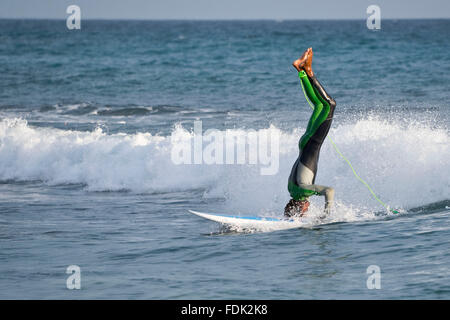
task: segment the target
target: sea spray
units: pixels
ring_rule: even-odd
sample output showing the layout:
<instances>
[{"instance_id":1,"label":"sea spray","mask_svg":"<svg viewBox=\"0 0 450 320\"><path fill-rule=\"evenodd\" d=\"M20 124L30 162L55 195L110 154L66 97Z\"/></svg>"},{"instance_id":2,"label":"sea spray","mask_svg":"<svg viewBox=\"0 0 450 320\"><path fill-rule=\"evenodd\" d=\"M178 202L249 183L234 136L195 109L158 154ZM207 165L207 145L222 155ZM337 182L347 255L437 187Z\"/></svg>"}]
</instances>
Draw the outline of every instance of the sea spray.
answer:
<instances>
[{"instance_id":1,"label":"sea spray","mask_svg":"<svg viewBox=\"0 0 450 320\"><path fill-rule=\"evenodd\" d=\"M222 198L228 210L254 214L266 211L279 212L290 198L286 189L288 173L298 154L298 140L304 129L283 131L273 126L255 131L277 130L280 136L279 154L280 158L278 174L265 176L260 174L261 164L218 164L204 165L175 164L170 160L174 141L171 136L177 136L181 143L192 143L193 133L179 125L174 128L170 136L158 136L147 132L106 134L99 128L93 131L77 131L32 127L25 120L5 118L0 123L0 180L41 180L48 184L84 184L87 191L110 191L125 190L142 193L169 192L182 190L203 189L205 198ZM447 130L428 127L422 124L414 123L403 125L371 118L331 128L330 135L342 151L349 157L361 176L368 181L380 196L395 207L409 208L447 199L450 189L448 176L444 173L449 172L450 142ZM333 186L336 191L336 198L342 205L376 211L380 210L379 206L353 176L350 169L338 156L327 142L322 147L316 183ZM247 135L248 129L230 129L235 136ZM318 197L312 197L313 206L322 207L323 199Z\"/></svg>"},{"instance_id":2,"label":"sea spray","mask_svg":"<svg viewBox=\"0 0 450 320\"><path fill-rule=\"evenodd\" d=\"M219 165L247 164L252 165L260 164L260 175L274 175L278 172L279 166L279 142L280 130L271 125L269 129L256 131L251 129L243 130L225 130L209 129L204 132L202 132L202 121L194 121L194 128L193 135L188 137L173 132L171 136L171 160L174 164L197 165L210 165L214 164Z\"/></svg>"}]
</instances>

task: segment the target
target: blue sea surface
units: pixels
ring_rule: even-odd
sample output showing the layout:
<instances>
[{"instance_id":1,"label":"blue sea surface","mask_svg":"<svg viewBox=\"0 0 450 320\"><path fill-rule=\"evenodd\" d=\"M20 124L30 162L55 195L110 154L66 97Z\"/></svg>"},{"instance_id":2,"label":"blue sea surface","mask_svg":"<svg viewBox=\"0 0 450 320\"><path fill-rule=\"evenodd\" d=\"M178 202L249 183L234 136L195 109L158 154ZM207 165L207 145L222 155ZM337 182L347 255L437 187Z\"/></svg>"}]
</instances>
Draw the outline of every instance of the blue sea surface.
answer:
<instances>
[{"instance_id":1,"label":"blue sea surface","mask_svg":"<svg viewBox=\"0 0 450 320\"><path fill-rule=\"evenodd\" d=\"M449 131L450 109L450 20L383 20L381 31L368 30L364 21L107 21L83 20L81 30L68 30L64 20L1 20L0 28L0 299L450 299L450 138ZM313 67L318 79L337 103L330 136L354 168L387 206L400 210L399 214L390 213L378 202L328 141L323 144L316 183L336 188L336 209L324 220L315 219L323 206L322 197L312 197L309 224L303 228L270 232L232 230L189 213L188 209L234 215L256 215L280 218L288 199L287 178L298 153L298 138L303 134L311 113L292 63L310 46L314 51ZM280 138L278 170L272 175L261 175L262 164L176 164L173 160L173 148L194 143L194 121L202 121L202 131L213 129L245 138L252 133L277 134ZM73 264L81 268L81 290L68 290L66 269ZM370 265L380 267L380 289L370 289Z\"/></svg>"}]
</instances>

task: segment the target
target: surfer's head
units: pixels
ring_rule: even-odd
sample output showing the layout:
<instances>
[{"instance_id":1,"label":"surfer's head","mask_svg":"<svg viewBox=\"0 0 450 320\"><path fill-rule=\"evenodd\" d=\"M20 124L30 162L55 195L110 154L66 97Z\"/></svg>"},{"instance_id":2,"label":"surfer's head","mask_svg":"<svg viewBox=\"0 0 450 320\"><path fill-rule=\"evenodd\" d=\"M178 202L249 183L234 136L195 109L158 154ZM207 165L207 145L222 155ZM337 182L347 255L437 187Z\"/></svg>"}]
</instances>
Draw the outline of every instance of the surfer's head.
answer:
<instances>
[{"instance_id":1,"label":"surfer's head","mask_svg":"<svg viewBox=\"0 0 450 320\"><path fill-rule=\"evenodd\" d=\"M309 201L305 199L306 200L297 200L291 199L287 204L285 207L285 216L290 217L296 216L300 217L304 215L308 209L309 205Z\"/></svg>"}]
</instances>

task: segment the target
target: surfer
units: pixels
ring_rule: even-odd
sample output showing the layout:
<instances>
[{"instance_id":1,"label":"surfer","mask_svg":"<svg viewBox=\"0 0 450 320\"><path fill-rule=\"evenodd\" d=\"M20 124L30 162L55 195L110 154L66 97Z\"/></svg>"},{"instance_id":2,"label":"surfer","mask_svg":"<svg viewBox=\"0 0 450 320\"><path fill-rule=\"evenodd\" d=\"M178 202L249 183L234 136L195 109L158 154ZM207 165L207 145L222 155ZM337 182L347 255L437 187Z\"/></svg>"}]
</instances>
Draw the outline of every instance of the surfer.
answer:
<instances>
[{"instance_id":1,"label":"surfer","mask_svg":"<svg viewBox=\"0 0 450 320\"><path fill-rule=\"evenodd\" d=\"M325 197L325 213L329 213L333 204L334 194L334 189L326 186L316 185L315 181L320 150L322 144L330 128L336 103L327 93L315 76L312 69L312 64L313 52L312 48L308 48L299 59L293 62L309 100L314 104L314 110L308 123L306 131L300 139L299 144L299 155L291 171L288 182L288 190L292 198L285 207L285 216L303 216L309 208L309 197L313 195L320 195Z\"/></svg>"}]
</instances>

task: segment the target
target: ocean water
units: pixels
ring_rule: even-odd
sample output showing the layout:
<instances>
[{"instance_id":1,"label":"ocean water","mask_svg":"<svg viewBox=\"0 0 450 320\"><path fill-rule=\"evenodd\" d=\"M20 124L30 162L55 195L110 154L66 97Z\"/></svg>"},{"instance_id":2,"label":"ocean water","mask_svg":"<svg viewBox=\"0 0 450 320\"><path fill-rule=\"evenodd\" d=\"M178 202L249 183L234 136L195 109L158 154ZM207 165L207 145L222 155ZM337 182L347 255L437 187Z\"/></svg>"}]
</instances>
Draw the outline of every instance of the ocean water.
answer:
<instances>
[{"instance_id":1,"label":"ocean water","mask_svg":"<svg viewBox=\"0 0 450 320\"><path fill-rule=\"evenodd\" d=\"M450 299L450 138L449 134L450 20L383 20L381 31L368 30L364 21L82 21L82 30L66 30L65 21L25 20L0 20L0 299L322 299ZM288 199L287 178L298 153L297 141L305 130L310 112L291 62L310 46L314 49L314 71L337 105L330 136L358 173L387 205L400 211L399 215L387 212L353 174L328 141L323 144L316 183L336 188L336 209L324 220L316 220L324 199L313 198L307 227L273 232L242 232L228 229L188 213L188 209L229 214L280 217ZM194 121L202 121L202 131L213 129L239 137L238 146L251 134L279 136L279 160L275 174L261 175L262 164L175 164L172 149L194 145ZM81 269L81 290L67 290L67 266L76 265ZM380 267L380 289L368 289L368 266ZM257 155L249 149L248 157Z\"/></svg>"}]
</instances>

